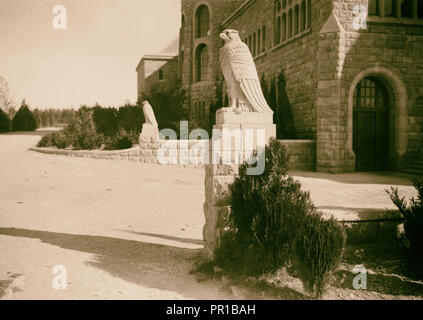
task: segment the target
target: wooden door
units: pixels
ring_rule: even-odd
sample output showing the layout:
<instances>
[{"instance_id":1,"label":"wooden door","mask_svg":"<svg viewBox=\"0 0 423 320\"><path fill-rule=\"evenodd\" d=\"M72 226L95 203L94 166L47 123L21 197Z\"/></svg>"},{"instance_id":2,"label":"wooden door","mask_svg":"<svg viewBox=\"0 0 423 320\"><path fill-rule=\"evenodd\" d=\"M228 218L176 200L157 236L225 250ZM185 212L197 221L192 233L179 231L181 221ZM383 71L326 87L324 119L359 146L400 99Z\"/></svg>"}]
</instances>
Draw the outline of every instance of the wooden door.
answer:
<instances>
[{"instance_id":1,"label":"wooden door","mask_svg":"<svg viewBox=\"0 0 423 320\"><path fill-rule=\"evenodd\" d=\"M388 96L386 90L378 80L373 78L366 78L359 83L354 94L353 131L353 146L356 157L356 171L381 171L388 170L389 166L389 109Z\"/></svg>"}]
</instances>

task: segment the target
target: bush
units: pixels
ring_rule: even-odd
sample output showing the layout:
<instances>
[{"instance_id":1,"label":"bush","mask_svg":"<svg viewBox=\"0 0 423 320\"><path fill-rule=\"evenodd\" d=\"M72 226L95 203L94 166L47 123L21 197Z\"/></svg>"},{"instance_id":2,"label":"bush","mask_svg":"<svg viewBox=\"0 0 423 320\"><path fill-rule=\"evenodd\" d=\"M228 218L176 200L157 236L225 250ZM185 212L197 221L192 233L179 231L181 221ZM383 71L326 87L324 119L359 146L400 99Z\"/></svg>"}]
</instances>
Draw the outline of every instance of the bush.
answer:
<instances>
[{"instance_id":1,"label":"bush","mask_svg":"<svg viewBox=\"0 0 423 320\"><path fill-rule=\"evenodd\" d=\"M320 298L327 283L332 273L340 263L345 245L346 238L345 231L334 219L324 220L319 214L307 215L303 223L302 231L296 239L295 248L295 262L294 267L298 272L300 278L303 282L306 290L314 294L315 297Z\"/></svg>"},{"instance_id":2,"label":"bush","mask_svg":"<svg viewBox=\"0 0 423 320\"><path fill-rule=\"evenodd\" d=\"M105 142L105 149L108 150L118 150L131 148L135 143L137 143L138 138L138 134L132 132L128 132L123 129L120 129L114 136L106 139Z\"/></svg>"},{"instance_id":3,"label":"bush","mask_svg":"<svg viewBox=\"0 0 423 320\"><path fill-rule=\"evenodd\" d=\"M63 132L52 132L42 137L42 138L37 145L37 147L56 147L60 149L64 149L72 145L72 142L67 135Z\"/></svg>"},{"instance_id":4,"label":"bush","mask_svg":"<svg viewBox=\"0 0 423 320\"><path fill-rule=\"evenodd\" d=\"M72 142L72 147L77 150L90 150L99 148L101 145L103 140L103 136L97 133L94 123L93 118L93 111L85 107L81 107L78 111L74 120L71 121L64 131L64 133L67 137L67 140Z\"/></svg>"},{"instance_id":5,"label":"bush","mask_svg":"<svg viewBox=\"0 0 423 320\"><path fill-rule=\"evenodd\" d=\"M0 109L0 133L3 132L8 132L10 129L10 120L8 115Z\"/></svg>"},{"instance_id":6,"label":"bush","mask_svg":"<svg viewBox=\"0 0 423 320\"><path fill-rule=\"evenodd\" d=\"M25 103L25 101L23 101L21 106L17 113L15 115L12 121L12 127L14 131L33 131L37 128L36 121L34 116Z\"/></svg>"},{"instance_id":7,"label":"bush","mask_svg":"<svg viewBox=\"0 0 423 320\"><path fill-rule=\"evenodd\" d=\"M265 171L261 176L247 175L248 164L241 165L239 169L239 175L229 188L231 196L230 201L231 210L228 221L228 228L230 235L224 235L222 242L222 253L217 255L225 265L225 246L224 241L231 242L233 246L241 247L249 251L248 256L255 261L255 265L251 264L251 272L263 272L278 268L284 265L288 260L293 247L294 241L300 229L299 228L306 215L315 212L315 208L311 201L308 193L302 191L300 183L286 175L289 159L284 146L274 138L261 156L265 156ZM234 241L239 243L234 245Z\"/></svg>"},{"instance_id":8,"label":"bush","mask_svg":"<svg viewBox=\"0 0 423 320\"><path fill-rule=\"evenodd\" d=\"M127 132L132 132L138 136L141 132L143 124L145 121L143 111L141 106L136 106L126 105L121 107L120 106L117 116L117 120L118 128L123 129Z\"/></svg>"},{"instance_id":9,"label":"bush","mask_svg":"<svg viewBox=\"0 0 423 320\"><path fill-rule=\"evenodd\" d=\"M423 266L423 179L412 179L413 185L417 191L418 195L417 198L412 197L408 203L404 197L399 197L398 188L391 187L391 191L387 191L391 199L398 209L403 220L404 231L400 238L410 254L411 259L416 265L420 271Z\"/></svg>"},{"instance_id":10,"label":"bush","mask_svg":"<svg viewBox=\"0 0 423 320\"><path fill-rule=\"evenodd\" d=\"M117 120L118 110L114 108L103 108L100 106L95 106L93 109L93 119L96 129L99 134L103 134L106 137L110 137L116 134L118 130L118 125Z\"/></svg>"},{"instance_id":11,"label":"bush","mask_svg":"<svg viewBox=\"0 0 423 320\"><path fill-rule=\"evenodd\" d=\"M287 174L289 159L285 148L278 140L273 139L260 156L265 156L265 169L262 175L256 176L247 174L248 163L242 164L239 169L239 175L230 186L230 212L227 219L224 223L225 231L221 238L220 247L216 255L216 263L231 273L250 275L277 270L282 267L292 266L294 270L298 267L298 272L305 285L316 297L320 296L331 272L336 268L341 258L345 242L345 232L334 220L324 221L311 201L309 193L301 190L301 184Z\"/></svg>"}]
</instances>

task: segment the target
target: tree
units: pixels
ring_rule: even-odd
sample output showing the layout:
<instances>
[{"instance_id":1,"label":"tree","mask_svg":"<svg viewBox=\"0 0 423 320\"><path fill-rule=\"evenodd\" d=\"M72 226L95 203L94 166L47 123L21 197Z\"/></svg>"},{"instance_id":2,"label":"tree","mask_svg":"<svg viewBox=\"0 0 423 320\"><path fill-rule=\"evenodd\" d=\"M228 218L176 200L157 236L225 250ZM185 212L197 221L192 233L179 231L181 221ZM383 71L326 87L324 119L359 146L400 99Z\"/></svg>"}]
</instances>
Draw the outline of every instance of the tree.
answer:
<instances>
[{"instance_id":1,"label":"tree","mask_svg":"<svg viewBox=\"0 0 423 320\"><path fill-rule=\"evenodd\" d=\"M26 104L24 99L22 102L21 106L17 113L15 115L12 121L12 127L14 131L33 131L37 128L36 121L34 116Z\"/></svg>"},{"instance_id":2,"label":"tree","mask_svg":"<svg viewBox=\"0 0 423 320\"><path fill-rule=\"evenodd\" d=\"M10 120L8 116L4 111L0 109L0 133L9 131L10 129Z\"/></svg>"},{"instance_id":3,"label":"tree","mask_svg":"<svg viewBox=\"0 0 423 320\"><path fill-rule=\"evenodd\" d=\"M3 110L11 119L14 115L15 111L15 107L16 105L11 95L8 84L5 79L1 76L0 77L0 109Z\"/></svg>"}]
</instances>

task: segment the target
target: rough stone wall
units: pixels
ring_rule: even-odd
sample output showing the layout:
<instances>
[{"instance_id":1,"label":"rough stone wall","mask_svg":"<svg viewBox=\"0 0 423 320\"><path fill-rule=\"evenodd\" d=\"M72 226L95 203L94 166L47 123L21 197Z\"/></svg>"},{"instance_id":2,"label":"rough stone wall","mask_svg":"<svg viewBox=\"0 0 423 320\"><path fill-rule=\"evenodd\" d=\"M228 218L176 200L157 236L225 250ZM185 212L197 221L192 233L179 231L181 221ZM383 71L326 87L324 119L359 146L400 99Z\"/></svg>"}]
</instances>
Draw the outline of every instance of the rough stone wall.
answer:
<instances>
[{"instance_id":1,"label":"rough stone wall","mask_svg":"<svg viewBox=\"0 0 423 320\"><path fill-rule=\"evenodd\" d=\"M183 31L183 36L180 45L180 58L182 50L184 57L181 70L184 87L188 90L189 101L188 102L191 112L195 103L204 103L207 109L213 100L215 95L215 83L216 77L220 74L219 57L219 51L223 41L219 38L220 28L220 23L226 19L244 0L182 0L182 12L185 22L185 27ZM195 51L200 44L206 44L208 48L208 75L207 80L199 82L195 82ZM200 38L195 38L195 32L194 19L197 8L202 4L207 5L209 9L210 17L210 27L208 36ZM208 110L205 110L204 114L208 114Z\"/></svg>"},{"instance_id":2,"label":"rough stone wall","mask_svg":"<svg viewBox=\"0 0 423 320\"><path fill-rule=\"evenodd\" d=\"M138 98L144 93L148 94L153 89L160 91L164 90L173 84L177 78L178 74L178 57L168 59L170 58L150 58L145 58L141 63L137 71L138 73ZM163 78L164 79L160 80L159 76L160 70L163 74Z\"/></svg>"},{"instance_id":3,"label":"rough stone wall","mask_svg":"<svg viewBox=\"0 0 423 320\"><path fill-rule=\"evenodd\" d=\"M353 7L361 3L364 7L368 7L368 0L340 0L334 2L334 11L343 29L333 40L332 44L328 43L328 47L338 47L337 71L340 81L339 94L338 137L332 137L330 132L321 134L318 138L318 168L327 171L353 171L355 157L352 151L351 143L352 139L352 107L349 97L353 82L360 73L364 76L374 76L383 81L391 95L390 144L390 169L396 169L411 166L423 158L423 53L423 22L410 19L400 20L392 18L386 19L369 16L367 20L367 29L357 31L353 29ZM319 145L323 140L331 144L335 138L339 145L338 154L334 157L327 154L328 159L333 158L337 163L328 163L321 157L322 161L319 161ZM402 94L405 98L404 104L399 100ZM336 102L336 94L330 98ZM365 70L375 70L368 73ZM322 81L321 86L325 86ZM326 115L322 115L326 120Z\"/></svg>"},{"instance_id":4,"label":"rough stone wall","mask_svg":"<svg viewBox=\"0 0 423 320\"><path fill-rule=\"evenodd\" d=\"M267 81L278 76L281 70L284 74L287 85L286 89L293 111L295 131L298 139L316 139L316 95L317 81L316 77L317 71L316 57L319 38L319 30L330 14L332 1L326 0L311 1L311 25L310 29L286 42L275 46L274 39L274 0L268 0L255 1L242 13L223 27L239 30L242 39L257 31L259 27L266 26L265 52L254 59L260 78L264 76Z\"/></svg>"}]
</instances>

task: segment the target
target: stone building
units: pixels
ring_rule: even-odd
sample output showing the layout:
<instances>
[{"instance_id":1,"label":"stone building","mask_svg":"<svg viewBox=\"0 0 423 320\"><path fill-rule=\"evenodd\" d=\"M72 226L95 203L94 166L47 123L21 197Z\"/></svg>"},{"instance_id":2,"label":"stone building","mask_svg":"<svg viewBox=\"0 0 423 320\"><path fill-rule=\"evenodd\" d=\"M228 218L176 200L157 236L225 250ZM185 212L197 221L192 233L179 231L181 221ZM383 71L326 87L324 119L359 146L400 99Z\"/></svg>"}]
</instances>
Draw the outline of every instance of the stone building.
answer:
<instances>
[{"instance_id":1,"label":"stone building","mask_svg":"<svg viewBox=\"0 0 423 320\"><path fill-rule=\"evenodd\" d=\"M152 90L163 91L173 83L178 75L178 56L169 54L158 54L156 55L147 55L142 58L136 69L138 75L137 79L138 97L140 97L152 91Z\"/></svg>"},{"instance_id":2,"label":"stone building","mask_svg":"<svg viewBox=\"0 0 423 320\"><path fill-rule=\"evenodd\" d=\"M311 139L316 141L316 170L335 173L361 171L410 169L423 171L423 0L182 0L182 5L179 55L177 73L189 96L188 104L192 114L207 114L207 109L215 98L216 85L222 78L219 65L219 51L223 43L218 34L225 29L236 29L253 54L259 75L268 82L283 75L285 88L292 114L292 121L297 139Z\"/></svg>"}]
</instances>

